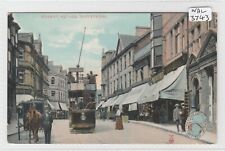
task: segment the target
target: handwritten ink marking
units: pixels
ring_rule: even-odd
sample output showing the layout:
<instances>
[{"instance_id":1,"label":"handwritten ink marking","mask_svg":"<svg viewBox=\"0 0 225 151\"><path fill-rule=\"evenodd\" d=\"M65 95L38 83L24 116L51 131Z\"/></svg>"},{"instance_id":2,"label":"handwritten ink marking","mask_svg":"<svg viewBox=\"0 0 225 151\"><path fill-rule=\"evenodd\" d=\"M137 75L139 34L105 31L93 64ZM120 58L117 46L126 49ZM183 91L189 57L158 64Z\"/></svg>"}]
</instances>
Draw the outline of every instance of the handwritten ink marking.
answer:
<instances>
[{"instance_id":1,"label":"handwritten ink marking","mask_svg":"<svg viewBox=\"0 0 225 151\"><path fill-rule=\"evenodd\" d=\"M212 18L212 11L210 7L192 7L194 8L190 8L189 11L189 21L193 22L200 21L210 21Z\"/></svg>"},{"instance_id":2,"label":"handwritten ink marking","mask_svg":"<svg viewBox=\"0 0 225 151\"><path fill-rule=\"evenodd\" d=\"M173 144L174 142L174 135L171 135L170 133L169 138L169 144Z\"/></svg>"}]
</instances>

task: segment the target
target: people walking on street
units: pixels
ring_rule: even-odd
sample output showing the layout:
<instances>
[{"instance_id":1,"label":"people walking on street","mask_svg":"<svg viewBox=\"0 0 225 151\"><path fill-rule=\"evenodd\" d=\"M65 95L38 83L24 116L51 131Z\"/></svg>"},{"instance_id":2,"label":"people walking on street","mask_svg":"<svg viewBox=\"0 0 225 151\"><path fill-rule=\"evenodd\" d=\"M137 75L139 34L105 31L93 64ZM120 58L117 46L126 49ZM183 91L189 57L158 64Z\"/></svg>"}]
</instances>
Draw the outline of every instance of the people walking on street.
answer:
<instances>
[{"instance_id":1,"label":"people walking on street","mask_svg":"<svg viewBox=\"0 0 225 151\"><path fill-rule=\"evenodd\" d=\"M180 106L181 105L177 104L176 103L175 108L173 111L173 119L176 124L177 128L178 133L179 131L179 127L181 124L181 111Z\"/></svg>"},{"instance_id":2,"label":"people walking on street","mask_svg":"<svg viewBox=\"0 0 225 151\"><path fill-rule=\"evenodd\" d=\"M122 117L120 109L118 107L116 114L116 124L115 129L118 130L122 130L123 128L123 124L122 119L121 115Z\"/></svg>"},{"instance_id":3,"label":"people walking on street","mask_svg":"<svg viewBox=\"0 0 225 151\"><path fill-rule=\"evenodd\" d=\"M185 125L188 115L188 108L185 106L188 106L184 103L181 103L181 123L182 131L185 131Z\"/></svg>"},{"instance_id":4,"label":"people walking on street","mask_svg":"<svg viewBox=\"0 0 225 151\"><path fill-rule=\"evenodd\" d=\"M44 114L43 119L43 125L45 137L45 144L50 144L51 142L51 132L53 120L52 116L49 110L50 109L47 109Z\"/></svg>"}]
</instances>

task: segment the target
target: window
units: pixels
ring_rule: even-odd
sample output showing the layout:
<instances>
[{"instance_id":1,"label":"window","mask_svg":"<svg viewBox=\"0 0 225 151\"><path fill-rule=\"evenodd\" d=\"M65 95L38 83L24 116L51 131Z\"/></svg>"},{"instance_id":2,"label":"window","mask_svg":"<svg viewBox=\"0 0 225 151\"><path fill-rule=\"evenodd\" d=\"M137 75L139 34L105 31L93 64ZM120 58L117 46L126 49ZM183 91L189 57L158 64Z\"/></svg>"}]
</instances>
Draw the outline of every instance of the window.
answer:
<instances>
[{"instance_id":1,"label":"window","mask_svg":"<svg viewBox=\"0 0 225 151\"><path fill-rule=\"evenodd\" d=\"M182 41L182 48L184 51L185 47L185 38L183 34Z\"/></svg>"},{"instance_id":2,"label":"window","mask_svg":"<svg viewBox=\"0 0 225 151\"><path fill-rule=\"evenodd\" d=\"M145 80L144 79L143 66L140 71L141 81Z\"/></svg>"},{"instance_id":3,"label":"window","mask_svg":"<svg viewBox=\"0 0 225 151\"><path fill-rule=\"evenodd\" d=\"M51 96L55 96L55 91L51 91Z\"/></svg>"},{"instance_id":4,"label":"window","mask_svg":"<svg viewBox=\"0 0 225 151\"><path fill-rule=\"evenodd\" d=\"M126 74L124 76L124 81L125 79L124 83L126 89L127 86L127 81Z\"/></svg>"},{"instance_id":5,"label":"window","mask_svg":"<svg viewBox=\"0 0 225 151\"><path fill-rule=\"evenodd\" d=\"M129 72L129 86L131 86L131 72Z\"/></svg>"},{"instance_id":6,"label":"window","mask_svg":"<svg viewBox=\"0 0 225 151\"><path fill-rule=\"evenodd\" d=\"M198 33L198 37L201 33L201 27L202 26L198 25L197 29Z\"/></svg>"},{"instance_id":7,"label":"window","mask_svg":"<svg viewBox=\"0 0 225 151\"><path fill-rule=\"evenodd\" d=\"M119 89L119 80L117 78L117 89Z\"/></svg>"},{"instance_id":8,"label":"window","mask_svg":"<svg viewBox=\"0 0 225 151\"><path fill-rule=\"evenodd\" d=\"M126 69L126 55L124 55L124 69Z\"/></svg>"},{"instance_id":9,"label":"window","mask_svg":"<svg viewBox=\"0 0 225 151\"><path fill-rule=\"evenodd\" d=\"M11 51L8 51L8 61L12 62L11 61Z\"/></svg>"},{"instance_id":10,"label":"window","mask_svg":"<svg viewBox=\"0 0 225 151\"><path fill-rule=\"evenodd\" d=\"M160 15L156 16L153 16L153 30L161 29L162 27L162 16Z\"/></svg>"},{"instance_id":11,"label":"window","mask_svg":"<svg viewBox=\"0 0 225 151\"><path fill-rule=\"evenodd\" d=\"M191 39L190 39L192 42L192 46L191 51L194 51L194 44L195 46L194 41L194 30L192 30L191 33Z\"/></svg>"},{"instance_id":12,"label":"window","mask_svg":"<svg viewBox=\"0 0 225 151\"><path fill-rule=\"evenodd\" d=\"M11 36L11 42L14 47L15 45L15 37L13 36Z\"/></svg>"},{"instance_id":13,"label":"window","mask_svg":"<svg viewBox=\"0 0 225 151\"><path fill-rule=\"evenodd\" d=\"M117 73L119 73L119 62L117 60Z\"/></svg>"},{"instance_id":14,"label":"window","mask_svg":"<svg viewBox=\"0 0 225 151\"><path fill-rule=\"evenodd\" d=\"M129 50L129 65L131 65L131 52Z\"/></svg>"},{"instance_id":15,"label":"window","mask_svg":"<svg viewBox=\"0 0 225 151\"><path fill-rule=\"evenodd\" d=\"M52 77L51 80L51 84L55 84L55 77Z\"/></svg>"},{"instance_id":16,"label":"window","mask_svg":"<svg viewBox=\"0 0 225 151\"><path fill-rule=\"evenodd\" d=\"M196 44L199 50L201 47L201 37L200 37L196 40Z\"/></svg>"},{"instance_id":17,"label":"window","mask_svg":"<svg viewBox=\"0 0 225 151\"><path fill-rule=\"evenodd\" d=\"M120 60L121 68L120 66L120 71L122 71L122 57Z\"/></svg>"},{"instance_id":18,"label":"window","mask_svg":"<svg viewBox=\"0 0 225 151\"><path fill-rule=\"evenodd\" d=\"M114 62L113 68L114 67L114 71L113 75L117 74L116 73L116 69L115 65L116 66Z\"/></svg>"},{"instance_id":19,"label":"window","mask_svg":"<svg viewBox=\"0 0 225 151\"><path fill-rule=\"evenodd\" d=\"M17 46L18 43L18 34L16 32L15 37L15 42Z\"/></svg>"},{"instance_id":20,"label":"window","mask_svg":"<svg viewBox=\"0 0 225 151\"><path fill-rule=\"evenodd\" d=\"M8 27L8 33L7 31L8 36L7 34L8 38L9 40L10 38L10 33L11 35L10 30Z\"/></svg>"},{"instance_id":21,"label":"window","mask_svg":"<svg viewBox=\"0 0 225 151\"><path fill-rule=\"evenodd\" d=\"M18 57L20 60L24 59L24 48L20 47L19 48L19 52Z\"/></svg>"},{"instance_id":22,"label":"window","mask_svg":"<svg viewBox=\"0 0 225 151\"><path fill-rule=\"evenodd\" d=\"M25 70L23 68L22 70L18 70L18 75L19 83L24 83Z\"/></svg>"},{"instance_id":23,"label":"window","mask_svg":"<svg viewBox=\"0 0 225 151\"><path fill-rule=\"evenodd\" d=\"M178 33L175 37L175 54L177 54L179 47L179 35Z\"/></svg>"},{"instance_id":24,"label":"window","mask_svg":"<svg viewBox=\"0 0 225 151\"><path fill-rule=\"evenodd\" d=\"M122 83L124 83L122 81L123 79L121 75L121 83L120 81L121 85L121 89L123 89Z\"/></svg>"},{"instance_id":25,"label":"window","mask_svg":"<svg viewBox=\"0 0 225 151\"><path fill-rule=\"evenodd\" d=\"M154 48L154 59L153 57L154 61L154 67L157 66L162 65L162 46L158 46Z\"/></svg>"},{"instance_id":26,"label":"window","mask_svg":"<svg viewBox=\"0 0 225 151\"><path fill-rule=\"evenodd\" d=\"M136 70L136 75L135 73L136 77L136 83L138 80L138 70Z\"/></svg>"}]
</instances>

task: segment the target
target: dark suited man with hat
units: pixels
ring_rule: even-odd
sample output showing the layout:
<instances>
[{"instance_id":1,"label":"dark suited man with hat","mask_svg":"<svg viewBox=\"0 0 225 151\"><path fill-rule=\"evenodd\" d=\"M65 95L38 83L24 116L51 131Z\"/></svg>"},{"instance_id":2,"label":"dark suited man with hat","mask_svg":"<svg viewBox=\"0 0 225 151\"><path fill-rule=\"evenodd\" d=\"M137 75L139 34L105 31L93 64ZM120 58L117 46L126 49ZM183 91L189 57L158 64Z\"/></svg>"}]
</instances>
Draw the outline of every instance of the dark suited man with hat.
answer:
<instances>
[{"instance_id":1,"label":"dark suited man with hat","mask_svg":"<svg viewBox=\"0 0 225 151\"><path fill-rule=\"evenodd\" d=\"M53 120L53 118L51 114L50 109L47 107L45 110L43 118L43 125L45 137L45 144L50 144L51 142L51 132Z\"/></svg>"}]
</instances>

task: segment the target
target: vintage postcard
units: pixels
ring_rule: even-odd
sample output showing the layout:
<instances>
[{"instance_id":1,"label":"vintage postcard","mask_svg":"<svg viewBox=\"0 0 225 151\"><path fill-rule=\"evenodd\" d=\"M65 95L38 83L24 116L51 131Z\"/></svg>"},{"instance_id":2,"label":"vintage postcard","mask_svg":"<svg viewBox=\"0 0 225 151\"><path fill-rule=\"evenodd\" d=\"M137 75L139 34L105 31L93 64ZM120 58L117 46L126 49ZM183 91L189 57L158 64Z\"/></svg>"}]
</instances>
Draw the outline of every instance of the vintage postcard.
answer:
<instances>
[{"instance_id":1,"label":"vintage postcard","mask_svg":"<svg viewBox=\"0 0 225 151\"><path fill-rule=\"evenodd\" d=\"M217 13L212 13L210 19L203 21L191 21L188 13L155 12L145 13L25 13L9 12L8 17L8 96L7 133L8 143L25 144L29 143L50 144L199 144L216 143L217 110L217 46Z\"/></svg>"},{"instance_id":2,"label":"vintage postcard","mask_svg":"<svg viewBox=\"0 0 225 151\"><path fill-rule=\"evenodd\" d=\"M205 5L203 1L196 5L184 2L180 3L180 7L172 7L169 2L120 2L96 2L96 6L85 2L33 2L13 2L2 3L2 8L0 29L1 35L0 46L1 50L6 50L0 55L1 77L1 98L7 100L2 102L2 134L3 149L40 149L46 148L59 150L83 149L95 149L114 150L119 148L136 150L147 149L174 149L180 148L210 149L214 147L225 147L223 138L224 124L223 96L221 92L223 80L220 74L224 58L221 43L223 39L216 34L221 31L223 20L221 20L221 9L219 4ZM169 4L164 8L159 8L162 4ZM123 10L117 6L124 6ZM63 7L58 9L59 4Z\"/></svg>"}]
</instances>

